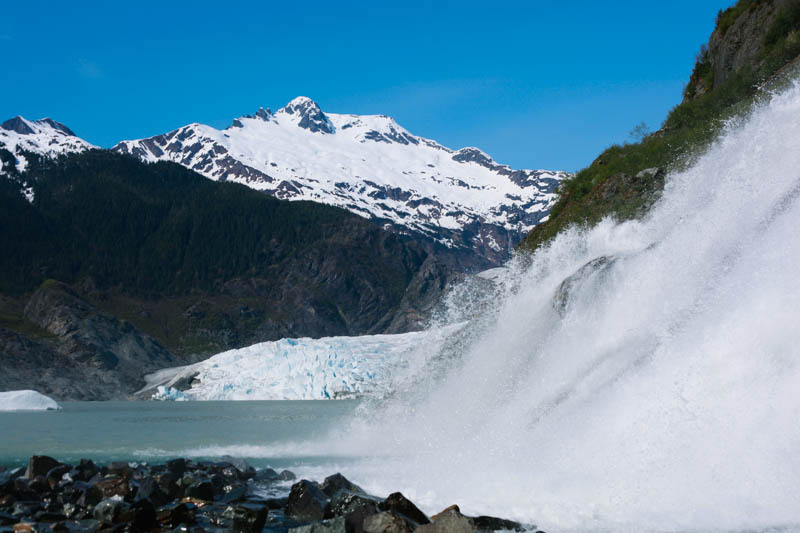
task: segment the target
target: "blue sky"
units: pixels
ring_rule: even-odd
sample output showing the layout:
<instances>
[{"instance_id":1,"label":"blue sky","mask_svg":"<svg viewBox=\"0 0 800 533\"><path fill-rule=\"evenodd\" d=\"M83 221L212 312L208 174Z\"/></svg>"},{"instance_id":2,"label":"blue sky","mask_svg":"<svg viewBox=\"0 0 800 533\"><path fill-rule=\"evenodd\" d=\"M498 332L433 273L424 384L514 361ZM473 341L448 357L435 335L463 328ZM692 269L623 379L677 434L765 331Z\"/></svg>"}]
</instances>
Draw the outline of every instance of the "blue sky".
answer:
<instances>
[{"instance_id":1,"label":"blue sky","mask_svg":"<svg viewBox=\"0 0 800 533\"><path fill-rule=\"evenodd\" d=\"M299 94L315 99L325 111L364 114L388 114L412 132L454 147L479 146L499 161L516 167L576 170L585 166L607 145L625 141L630 130L643 120L654 130L679 99L700 45L708 40L718 10L731 4L731 0L507 2L204 2L36 2L7 2L0 20L0 49L4 64L0 71L0 120L20 114L28 118L53 117L89 141L107 148L120 140L155 135L195 121L224 128L234 117L255 112L259 106L277 109Z\"/></svg>"}]
</instances>

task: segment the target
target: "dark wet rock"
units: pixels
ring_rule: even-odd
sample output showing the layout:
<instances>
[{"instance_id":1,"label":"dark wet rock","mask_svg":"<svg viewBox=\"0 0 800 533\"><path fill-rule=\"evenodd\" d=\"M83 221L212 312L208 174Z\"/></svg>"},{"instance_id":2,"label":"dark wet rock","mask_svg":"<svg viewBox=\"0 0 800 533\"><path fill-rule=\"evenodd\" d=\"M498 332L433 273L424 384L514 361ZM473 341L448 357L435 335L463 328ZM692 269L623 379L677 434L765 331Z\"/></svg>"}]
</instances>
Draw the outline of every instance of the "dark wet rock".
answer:
<instances>
[{"instance_id":1,"label":"dark wet rock","mask_svg":"<svg viewBox=\"0 0 800 533\"><path fill-rule=\"evenodd\" d=\"M110 498L115 496L124 497L128 494L129 488L128 482L123 478L112 476L103 479L93 484L102 492L104 498Z\"/></svg>"},{"instance_id":2,"label":"dark wet rock","mask_svg":"<svg viewBox=\"0 0 800 533\"><path fill-rule=\"evenodd\" d=\"M291 481L296 479L296 475L292 472L288 470L283 470L279 475L280 480L287 481Z\"/></svg>"},{"instance_id":3,"label":"dark wet rock","mask_svg":"<svg viewBox=\"0 0 800 533\"><path fill-rule=\"evenodd\" d=\"M276 481L280 479L280 475L272 468L264 468L257 471L253 479L257 482L267 482Z\"/></svg>"},{"instance_id":4,"label":"dark wet rock","mask_svg":"<svg viewBox=\"0 0 800 533\"><path fill-rule=\"evenodd\" d=\"M98 468L88 460L74 467L60 464L30 479L21 476L13 479L7 470L0 471L4 481L0 486L0 533L12 531L11 526L23 523L36 530L63 531L225 531L257 532L265 530L277 533L289 530L308 533L408 533L421 527L431 529L427 533L460 533L466 531L523 530L519 523L488 516L466 517L454 506L433 517L433 523L411 502L399 493L393 493L385 500L369 495L340 474L330 476L321 484L306 480L293 484L288 498L266 498L247 491L251 488L258 490L258 481L244 479L249 471L269 483L280 476L273 471L259 473L245 464L234 465L229 457L225 461L199 462L180 460L161 465L118 463ZM72 478L91 472L95 473L88 482Z\"/></svg>"},{"instance_id":5,"label":"dark wet rock","mask_svg":"<svg viewBox=\"0 0 800 533\"><path fill-rule=\"evenodd\" d=\"M155 479L161 491L171 500L179 496L180 490L178 483L179 478L174 474L170 472L165 472L157 475Z\"/></svg>"},{"instance_id":6,"label":"dark wet rock","mask_svg":"<svg viewBox=\"0 0 800 533\"><path fill-rule=\"evenodd\" d=\"M362 493L354 493L343 489L338 491L330 502L325 512L325 518L344 517L348 533L361 533L363 529L363 523L366 517L370 516L378 512L378 507L381 502L379 499L368 496Z\"/></svg>"},{"instance_id":7,"label":"dark wet rock","mask_svg":"<svg viewBox=\"0 0 800 533\"><path fill-rule=\"evenodd\" d=\"M222 503L229 504L245 499L247 495L247 490L246 486L242 485L235 486L231 486L230 489L224 492L218 500Z\"/></svg>"},{"instance_id":8,"label":"dark wet rock","mask_svg":"<svg viewBox=\"0 0 800 533\"><path fill-rule=\"evenodd\" d=\"M103 498L103 494L102 490L94 485L89 485L87 486L81 485L80 490L80 494L76 502L81 507L91 507L98 504Z\"/></svg>"},{"instance_id":9,"label":"dark wet rock","mask_svg":"<svg viewBox=\"0 0 800 533\"><path fill-rule=\"evenodd\" d=\"M98 469L94 462L90 460L86 459L81 459L78 465L74 469L75 473L71 475L74 480L83 481L89 481L97 473Z\"/></svg>"},{"instance_id":10,"label":"dark wet rock","mask_svg":"<svg viewBox=\"0 0 800 533\"><path fill-rule=\"evenodd\" d=\"M308 521L313 521L320 520L324 518L326 508L329 502L329 498L321 489L318 484L307 480L302 480L292 486L286 507L286 516L299 520Z\"/></svg>"},{"instance_id":11,"label":"dark wet rock","mask_svg":"<svg viewBox=\"0 0 800 533\"><path fill-rule=\"evenodd\" d=\"M174 528L181 524L195 524L195 505L181 502L182 503L173 503L157 508L156 515L157 520L164 526L170 527Z\"/></svg>"},{"instance_id":12,"label":"dark wet rock","mask_svg":"<svg viewBox=\"0 0 800 533\"><path fill-rule=\"evenodd\" d=\"M154 506L162 506L169 502L170 498L160 487L154 479L149 477L137 481L133 484L136 491L134 497L134 502L141 500L149 500Z\"/></svg>"},{"instance_id":13,"label":"dark wet rock","mask_svg":"<svg viewBox=\"0 0 800 533\"><path fill-rule=\"evenodd\" d=\"M48 456L32 456L29 461L25 476L29 481L37 476L46 476L49 471L56 467L61 465L61 463L53 458Z\"/></svg>"},{"instance_id":14,"label":"dark wet rock","mask_svg":"<svg viewBox=\"0 0 800 533\"><path fill-rule=\"evenodd\" d=\"M482 531L512 531L521 532L527 529L521 524L517 522L500 518L488 516L479 516L471 518L473 522L478 529Z\"/></svg>"},{"instance_id":15,"label":"dark wet rock","mask_svg":"<svg viewBox=\"0 0 800 533\"><path fill-rule=\"evenodd\" d=\"M73 470L71 466L62 464L51 469L45 476L49 485L52 487L54 487L61 481L65 474L67 474Z\"/></svg>"},{"instance_id":16,"label":"dark wet rock","mask_svg":"<svg viewBox=\"0 0 800 533\"><path fill-rule=\"evenodd\" d=\"M189 485L184 492L184 496L191 498L207 501L214 501L214 488L212 484L209 480L200 480Z\"/></svg>"},{"instance_id":17,"label":"dark wet rock","mask_svg":"<svg viewBox=\"0 0 800 533\"><path fill-rule=\"evenodd\" d=\"M337 473L326 478L321 485L321 489L327 496L332 498L339 490L345 490L353 492L365 494L362 488L351 482L340 473Z\"/></svg>"},{"instance_id":18,"label":"dark wet rock","mask_svg":"<svg viewBox=\"0 0 800 533\"><path fill-rule=\"evenodd\" d=\"M94 508L93 515L96 520L105 524L115 524L121 522L121 516L129 510L130 506L120 499L112 498L101 500Z\"/></svg>"},{"instance_id":19,"label":"dark wet rock","mask_svg":"<svg viewBox=\"0 0 800 533\"><path fill-rule=\"evenodd\" d=\"M266 522L268 515L268 510L266 506L251 504L242 504L233 507L232 516L232 523L233 531L239 532L254 533L260 532L263 528Z\"/></svg>"},{"instance_id":20,"label":"dark wet rock","mask_svg":"<svg viewBox=\"0 0 800 533\"><path fill-rule=\"evenodd\" d=\"M364 518L363 526L363 533L409 533L413 530L405 519L388 511L383 511Z\"/></svg>"},{"instance_id":21,"label":"dark wet rock","mask_svg":"<svg viewBox=\"0 0 800 533\"><path fill-rule=\"evenodd\" d=\"M337 517L332 519L322 521L303 526L290 529L289 531L293 533L348 533L346 521L344 517Z\"/></svg>"},{"instance_id":22,"label":"dark wet rock","mask_svg":"<svg viewBox=\"0 0 800 533\"><path fill-rule=\"evenodd\" d=\"M30 480L28 484L29 489L40 494L42 494L50 491L51 488L45 476L39 475Z\"/></svg>"},{"instance_id":23,"label":"dark wet rock","mask_svg":"<svg viewBox=\"0 0 800 533\"><path fill-rule=\"evenodd\" d=\"M616 262L617 258L612 256L600 256L588 262L582 266L572 274L561 282L557 288L552 300L552 306L562 317L566 315L568 305L570 300L578 289L585 284L595 279L602 281L608 273L611 266Z\"/></svg>"},{"instance_id":24,"label":"dark wet rock","mask_svg":"<svg viewBox=\"0 0 800 533\"><path fill-rule=\"evenodd\" d=\"M133 470L127 462L112 462L108 467L109 474L122 478L128 479L132 476Z\"/></svg>"},{"instance_id":25,"label":"dark wet rock","mask_svg":"<svg viewBox=\"0 0 800 533\"><path fill-rule=\"evenodd\" d=\"M246 461L242 459L229 456L224 456L220 458L223 461L228 463L237 469L242 477L245 479L249 479L256 476L256 470Z\"/></svg>"},{"instance_id":26,"label":"dark wet rock","mask_svg":"<svg viewBox=\"0 0 800 533\"><path fill-rule=\"evenodd\" d=\"M430 519L412 502L406 498L401 492L396 492L389 495L379 506L380 510L385 511L390 511L403 517L411 521L414 527L421 525L430 523Z\"/></svg>"},{"instance_id":27,"label":"dark wet rock","mask_svg":"<svg viewBox=\"0 0 800 533\"><path fill-rule=\"evenodd\" d=\"M47 510L41 510L36 513L33 518L38 522L57 522L65 520L67 518L66 515L61 512L55 512Z\"/></svg>"},{"instance_id":28,"label":"dark wet rock","mask_svg":"<svg viewBox=\"0 0 800 533\"><path fill-rule=\"evenodd\" d=\"M187 461L182 458L178 458L169 461L166 463L167 469L169 472L179 477L183 475L186 471Z\"/></svg>"},{"instance_id":29,"label":"dark wet rock","mask_svg":"<svg viewBox=\"0 0 800 533\"><path fill-rule=\"evenodd\" d=\"M130 507L129 513L131 524L134 530L139 531L148 531L156 527L157 523L156 510L152 502L143 499L133 503Z\"/></svg>"}]
</instances>

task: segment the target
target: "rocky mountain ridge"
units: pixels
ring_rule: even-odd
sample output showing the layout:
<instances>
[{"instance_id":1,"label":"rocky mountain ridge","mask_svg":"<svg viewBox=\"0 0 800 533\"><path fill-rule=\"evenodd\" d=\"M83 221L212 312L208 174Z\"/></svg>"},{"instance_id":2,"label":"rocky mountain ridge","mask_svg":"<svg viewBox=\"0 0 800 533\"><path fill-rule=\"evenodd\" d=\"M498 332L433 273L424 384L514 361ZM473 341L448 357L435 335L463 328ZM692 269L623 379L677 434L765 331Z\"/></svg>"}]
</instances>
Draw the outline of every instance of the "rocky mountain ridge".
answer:
<instances>
[{"instance_id":1,"label":"rocky mountain ridge","mask_svg":"<svg viewBox=\"0 0 800 533\"><path fill-rule=\"evenodd\" d=\"M470 147L453 150L429 139L413 135L387 115L357 115L326 113L310 98L298 97L276 112L261 108L254 114L237 118L223 131L197 122L151 138L119 142L112 150L133 156L146 162L173 161L214 180L241 183L284 200L308 200L341 207L402 234L420 235L497 265L505 260L521 237L547 216L560 181L569 175L562 171L518 170L498 163L478 148ZM49 157L97 148L76 136L69 128L48 118L33 122L17 116L0 125L0 151L7 150L0 173L10 174L10 166L23 173L28 164L23 151Z\"/></svg>"}]
</instances>

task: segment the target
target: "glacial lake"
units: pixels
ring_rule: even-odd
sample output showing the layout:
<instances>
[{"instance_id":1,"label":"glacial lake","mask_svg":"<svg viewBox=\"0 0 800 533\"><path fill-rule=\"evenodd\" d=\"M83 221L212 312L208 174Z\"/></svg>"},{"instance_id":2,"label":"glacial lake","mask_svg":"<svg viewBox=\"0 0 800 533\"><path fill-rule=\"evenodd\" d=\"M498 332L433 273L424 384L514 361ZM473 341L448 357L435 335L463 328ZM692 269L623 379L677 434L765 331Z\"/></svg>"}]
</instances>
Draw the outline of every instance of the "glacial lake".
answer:
<instances>
[{"instance_id":1,"label":"glacial lake","mask_svg":"<svg viewBox=\"0 0 800 533\"><path fill-rule=\"evenodd\" d=\"M25 464L32 454L49 455L62 461L73 463L84 457L103 462L114 460L160 462L176 457L210 459L224 455L231 455L247 459L253 466L304 470L309 468L336 467L328 457L308 455L299 444L324 439L329 430L346 422L358 405L358 401L342 400L338 401L233 401L183 402L121 401L99 402L60 402L62 410L35 412L0 412L0 465L13 466ZM335 463L340 464L348 459L338 456Z\"/></svg>"}]
</instances>

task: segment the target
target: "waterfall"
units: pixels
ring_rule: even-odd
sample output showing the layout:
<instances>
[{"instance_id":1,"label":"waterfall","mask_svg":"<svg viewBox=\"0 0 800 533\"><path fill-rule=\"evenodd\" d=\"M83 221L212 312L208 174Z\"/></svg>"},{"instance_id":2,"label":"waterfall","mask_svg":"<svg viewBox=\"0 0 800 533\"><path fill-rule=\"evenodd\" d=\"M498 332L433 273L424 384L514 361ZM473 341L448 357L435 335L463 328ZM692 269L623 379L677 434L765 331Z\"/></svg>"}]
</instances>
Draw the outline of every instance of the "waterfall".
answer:
<instances>
[{"instance_id":1,"label":"waterfall","mask_svg":"<svg viewBox=\"0 0 800 533\"><path fill-rule=\"evenodd\" d=\"M607 219L591 229L568 229L524 263L518 260L494 277L492 298L458 308L481 310L445 355L419 351L421 373L403 376L397 392L378 405L370 406L334 444L344 453L363 457L350 471L377 492L397 489L431 507L458 502L465 512L489 512L535 523L547 530L678 531L795 528L800 524L800 84L796 83L726 125L722 134L688 169L668 174L663 195L644 219L619 223Z\"/></svg>"}]
</instances>

